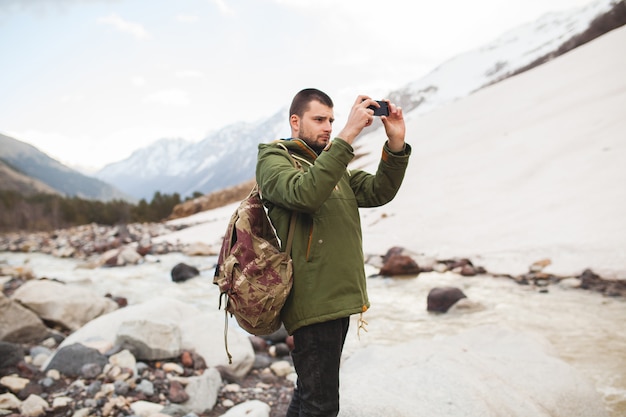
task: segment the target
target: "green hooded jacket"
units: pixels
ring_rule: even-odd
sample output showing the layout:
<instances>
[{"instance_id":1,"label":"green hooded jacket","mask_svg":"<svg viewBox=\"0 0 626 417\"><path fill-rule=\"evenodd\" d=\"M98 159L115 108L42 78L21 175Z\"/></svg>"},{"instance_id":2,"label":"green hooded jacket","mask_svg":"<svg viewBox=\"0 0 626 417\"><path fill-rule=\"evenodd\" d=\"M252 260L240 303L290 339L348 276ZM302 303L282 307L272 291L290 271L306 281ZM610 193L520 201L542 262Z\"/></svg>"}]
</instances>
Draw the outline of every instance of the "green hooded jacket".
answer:
<instances>
[{"instance_id":1,"label":"green hooded jacket","mask_svg":"<svg viewBox=\"0 0 626 417\"><path fill-rule=\"evenodd\" d=\"M283 245L285 244L292 210L298 214L291 254L293 262L294 278L293 287L281 314L283 322L289 334L303 326L341 318L366 311L369 307L366 285L359 207L376 207L387 203L394 198L402 182L411 152L410 146L406 144L404 152L392 153L385 143L376 175L359 170L350 171L346 168L354 156L352 145L336 137L328 148L318 155L301 139L280 140L269 144L260 144L256 172L256 179L271 220ZM301 164L302 169L295 168L283 146Z\"/></svg>"}]
</instances>

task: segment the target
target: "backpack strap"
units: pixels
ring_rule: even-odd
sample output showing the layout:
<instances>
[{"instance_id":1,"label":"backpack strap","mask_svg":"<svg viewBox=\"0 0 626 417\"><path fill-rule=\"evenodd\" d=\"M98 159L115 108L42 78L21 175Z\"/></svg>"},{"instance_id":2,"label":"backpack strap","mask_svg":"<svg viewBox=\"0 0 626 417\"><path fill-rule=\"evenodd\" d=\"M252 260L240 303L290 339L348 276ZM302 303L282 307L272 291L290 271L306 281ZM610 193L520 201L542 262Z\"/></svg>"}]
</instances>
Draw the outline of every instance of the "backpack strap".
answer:
<instances>
[{"instance_id":1,"label":"backpack strap","mask_svg":"<svg viewBox=\"0 0 626 417\"><path fill-rule=\"evenodd\" d=\"M288 236L285 248L285 252L290 255L293 241L294 233L297 217L297 213L292 210L288 232ZM281 147L287 154L287 155L296 169L302 170L302 166L292 155L284 144L279 141L276 141L277 146Z\"/></svg>"}]
</instances>

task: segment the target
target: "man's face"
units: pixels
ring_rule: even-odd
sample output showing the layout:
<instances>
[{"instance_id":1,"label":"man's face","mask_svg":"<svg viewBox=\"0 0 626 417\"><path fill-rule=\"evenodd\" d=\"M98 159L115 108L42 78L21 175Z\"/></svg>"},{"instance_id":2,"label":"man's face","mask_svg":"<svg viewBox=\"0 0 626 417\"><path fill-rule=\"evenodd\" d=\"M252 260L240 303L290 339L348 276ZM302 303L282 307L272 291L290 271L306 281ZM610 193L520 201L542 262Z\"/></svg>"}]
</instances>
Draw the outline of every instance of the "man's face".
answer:
<instances>
[{"instance_id":1,"label":"man's face","mask_svg":"<svg viewBox=\"0 0 626 417\"><path fill-rule=\"evenodd\" d=\"M301 118L298 117L294 120L292 115L292 129L295 136L301 139L315 151L319 153L325 148L330 140L334 118L333 109L315 100L309 103L308 109Z\"/></svg>"}]
</instances>

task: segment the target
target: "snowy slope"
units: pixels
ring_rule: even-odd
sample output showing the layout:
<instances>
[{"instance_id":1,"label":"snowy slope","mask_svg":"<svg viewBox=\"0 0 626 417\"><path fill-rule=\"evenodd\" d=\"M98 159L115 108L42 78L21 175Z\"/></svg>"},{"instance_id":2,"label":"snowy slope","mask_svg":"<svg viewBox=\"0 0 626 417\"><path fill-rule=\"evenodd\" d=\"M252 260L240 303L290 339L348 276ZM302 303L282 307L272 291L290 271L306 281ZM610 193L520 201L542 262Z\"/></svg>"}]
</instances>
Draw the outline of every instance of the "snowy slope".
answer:
<instances>
[{"instance_id":1,"label":"snowy slope","mask_svg":"<svg viewBox=\"0 0 626 417\"><path fill-rule=\"evenodd\" d=\"M403 246L414 252L440 257L466 256L491 271L517 274L525 272L532 262L545 258L553 260L546 272L561 274L578 274L587 267L607 277L626 278L626 170L623 163L626 158L626 54L614 53L626 49L626 27L622 27L551 62L410 121L407 126L413 153L403 185L397 197L387 206L362 211L364 249L367 254L384 254L391 246ZM199 224L159 239L186 242L204 241L210 244L218 244L233 209L232 205L174 221L179 224ZM364 138L380 151L385 134L378 131ZM373 162L366 169L375 170Z\"/></svg>"}]
</instances>

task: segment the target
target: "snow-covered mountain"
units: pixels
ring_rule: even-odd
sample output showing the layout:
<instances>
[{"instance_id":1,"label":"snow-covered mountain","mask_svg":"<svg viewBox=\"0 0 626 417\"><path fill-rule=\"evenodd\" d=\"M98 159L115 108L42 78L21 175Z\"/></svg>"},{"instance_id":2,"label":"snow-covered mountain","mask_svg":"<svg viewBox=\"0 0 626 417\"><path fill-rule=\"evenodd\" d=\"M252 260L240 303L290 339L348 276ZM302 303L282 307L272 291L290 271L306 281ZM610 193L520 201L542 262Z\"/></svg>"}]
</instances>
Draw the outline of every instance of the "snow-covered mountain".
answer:
<instances>
[{"instance_id":1,"label":"snow-covered mountain","mask_svg":"<svg viewBox=\"0 0 626 417\"><path fill-rule=\"evenodd\" d=\"M258 144L289 135L287 110L283 109L268 119L255 122L233 124L211 134L197 144L178 139L163 139L145 148L138 150L125 160L108 165L97 173L97 177L138 198L151 198L156 191L167 193L178 193L185 197L196 191L207 193L225 188L253 178ZM598 0L583 7L557 13L547 14L535 21L510 30L488 44L457 56L443 63L428 75L386 95L393 101L402 105L408 117L422 114L470 94L484 87L500 81L556 54L562 46L589 29L594 20L619 7L622 11L625 0Z\"/></svg>"},{"instance_id":2,"label":"snow-covered mountain","mask_svg":"<svg viewBox=\"0 0 626 417\"><path fill-rule=\"evenodd\" d=\"M207 193L249 180L253 177L258 143L270 141L284 136L285 126L286 110L281 110L268 119L250 123L241 122L227 126L211 134L201 141L196 143L189 142L182 139L162 139L147 147L137 150L128 158L122 161L107 165L95 175L106 182L119 185L121 190L138 198L151 199L156 191L169 194L178 193L185 198L197 191Z\"/></svg>"},{"instance_id":3,"label":"snow-covered mountain","mask_svg":"<svg viewBox=\"0 0 626 417\"><path fill-rule=\"evenodd\" d=\"M392 100L401 104L405 112L411 111L415 114L421 114L468 95L481 88L502 80L549 56L554 56L561 46L588 29L594 20L610 11L618 3L614 0L598 0L585 6L558 13L549 13L532 22L527 23L506 32L488 44L457 56L445 62L423 78L410 83L388 95Z\"/></svg>"}]
</instances>

